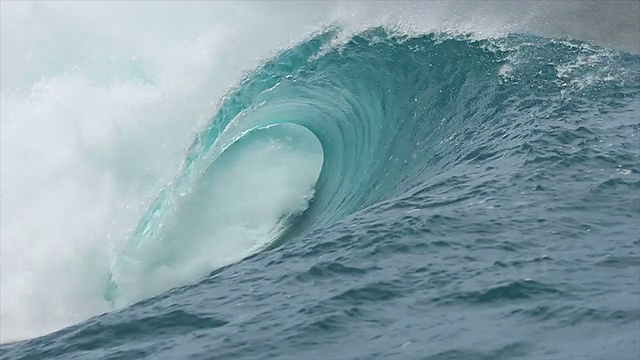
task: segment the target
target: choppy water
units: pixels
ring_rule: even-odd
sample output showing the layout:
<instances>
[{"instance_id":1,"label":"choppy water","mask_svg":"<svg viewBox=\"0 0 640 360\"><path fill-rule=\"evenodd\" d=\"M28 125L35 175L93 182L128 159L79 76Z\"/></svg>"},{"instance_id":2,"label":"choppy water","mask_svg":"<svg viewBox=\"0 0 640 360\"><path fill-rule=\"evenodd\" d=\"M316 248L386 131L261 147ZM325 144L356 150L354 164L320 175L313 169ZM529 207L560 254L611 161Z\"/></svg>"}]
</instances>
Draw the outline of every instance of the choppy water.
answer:
<instances>
[{"instance_id":1,"label":"choppy water","mask_svg":"<svg viewBox=\"0 0 640 360\"><path fill-rule=\"evenodd\" d=\"M518 30L486 37L473 29L412 29L386 24L352 30L341 25L321 26L267 58L220 94L207 88L224 82L220 62L208 69L209 46L226 37L215 28L178 67L147 60L158 54L112 56L105 66L103 57L63 56L8 80L2 94L2 231L2 358L252 358L329 359L409 358L432 359L636 359L640 354L640 58L632 51L560 36L542 36ZM79 58L92 66L67 67ZM209 70L190 73L190 65Z\"/></svg>"}]
</instances>

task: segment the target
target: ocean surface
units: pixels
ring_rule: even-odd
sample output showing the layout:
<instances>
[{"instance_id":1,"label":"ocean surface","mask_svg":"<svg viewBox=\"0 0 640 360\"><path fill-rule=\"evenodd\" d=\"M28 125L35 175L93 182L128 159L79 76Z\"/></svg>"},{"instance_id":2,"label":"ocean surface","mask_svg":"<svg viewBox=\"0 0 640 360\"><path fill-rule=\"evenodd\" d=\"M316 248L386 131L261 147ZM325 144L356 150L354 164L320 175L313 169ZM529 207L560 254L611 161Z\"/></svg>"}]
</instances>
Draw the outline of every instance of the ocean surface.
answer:
<instances>
[{"instance_id":1,"label":"ocean surface","mask_svg":"<svg viewBox=\"0 0 640 360\"><path fill-rule=\"evenodd\" d=\"M640 56L637 49L591 32L562 34L590 25L544 32L545 26L518 27L523 18L500 17L499 10L462 8L453 16L431 3L365 5L332 3L270 3L107 4L2 3L2 242L0 359L638 359L640 355ZM640 2L620 2L633 19L640 15ZM272 10L272 23L263 17Z\"/></svg>"}]
</instances>

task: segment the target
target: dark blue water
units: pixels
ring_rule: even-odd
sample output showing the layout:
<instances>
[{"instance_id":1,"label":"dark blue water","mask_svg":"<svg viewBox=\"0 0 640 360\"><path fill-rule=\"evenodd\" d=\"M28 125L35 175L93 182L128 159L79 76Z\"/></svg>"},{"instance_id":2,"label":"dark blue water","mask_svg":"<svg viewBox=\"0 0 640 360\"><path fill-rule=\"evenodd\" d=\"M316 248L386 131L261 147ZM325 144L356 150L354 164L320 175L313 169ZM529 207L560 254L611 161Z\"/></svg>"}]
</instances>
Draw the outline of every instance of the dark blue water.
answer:
<instances>
[{"instance_id":1,"label":"dark blue water","mask_svg":"<svg viewBox=\"0 0 640 360\"><path fill-rule=\"evenodd\" d=\"M341 46L332 43L338 33L327 30L265 62L228 94L216 114L194 140L178 178L160 194L131 239L132 252L147 272L163 266L180 266L172 252L145 259L144 243L178 241L163 231L163 224L175 217L179 194L207 181L206 172L224 146L223 138L270 126L287 136L290 123L309 129L322 146L324 160L312 202L306 210L283 219L286 229L275 242L255 255L211 273L204 279L42 337L0 346L2 359L139 359L216 358L363 359L638 359L640 350L640 56L572 40L543 38L518 34L489 41L438 33L409 37L374 28L354 36ZM105 280L105 299L116 302L123 288L111 277ZM184 233L177 248L196 247Z\"/></svg>"}]
</instances>

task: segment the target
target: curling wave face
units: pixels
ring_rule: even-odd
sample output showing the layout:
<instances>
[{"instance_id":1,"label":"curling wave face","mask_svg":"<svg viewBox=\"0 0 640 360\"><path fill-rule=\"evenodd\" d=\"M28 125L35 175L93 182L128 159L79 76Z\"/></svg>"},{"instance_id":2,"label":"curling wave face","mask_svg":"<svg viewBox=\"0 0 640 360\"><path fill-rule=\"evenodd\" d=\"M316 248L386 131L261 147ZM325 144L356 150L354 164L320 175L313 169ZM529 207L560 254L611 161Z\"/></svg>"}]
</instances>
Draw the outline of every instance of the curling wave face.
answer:
<instances>
[{"instance_id":1,"label":"curling wave face","mask_svg":"<svg viewBox=\"0 0 640 360\"><path fill-rule=\"evenodd\" d=\"M639 80L634 56L611 53L576 42L559 42L528 36L511 36L497 40L476 40L463 36L436 34L409 37L379 28L363 32L337 45L338 31L326 31L270 60L250 75L231 93L192 145L177 179L166 187L140 223L131 240L131 247L137 249L137 261L126 255L116 257L111 270L119 275L109 278L105 298L111 302L124 295L127 303L141 295L132 295L118 288L123 280L136 290L144 282L147 296L188 281L264 248L331 224L373 204L420 193L425 179L469 162L506 161L518 166L517 150L529 135L511 136L511 129L534 125L531 119L516 118L517 110L526 103L545 117L560 117L564 108L576 101L573 97L586 98L592 90L618 92L620 86L635 86ZM269 129L298 129L291 136L298 144L289 148L292 153L307 147L321 148L323 161L312 160L319 174L283 157L290 167L275 184L270 176L246 189L251 201L231 198L220 202L221 193L238 193L229 186L243 176L211 175L221 161L245 163L229 153L252 132ZM236 224L223 221L226 206L245 204L234 210L235 221L247 222L262 212L270 215L260 235L227 234ZM289 186L287 176L295 176L308 173L297 197L277 199L260 199L260 194ZM152 271L135 277L121 265L133 261L155 263ZM207 258L199 272L184 271L198 256L182 256L177 248L186 248ZM258 163L271 167L267 159L249 160L246 174L260 175ZM158 258L150 254L146 244L162 247L163 256ZM205 205L193 205L191 197L211 199ZM220 241L236 244L221 252L216 246ZM177 276L177 280L169 281L172 275L153 275L159 269ZM521 79L533 79L527 88L520 85ZM207 243L211 248L202 251L196 244ZM311 191L315 192L311 206L307 209ZM202 186L213 192L203 196ZM279 138L264 131L263 137ZM246 152L261 150L247 147ZM177 242L168 247L164 242Z\"/></svg>"}]
</instances>

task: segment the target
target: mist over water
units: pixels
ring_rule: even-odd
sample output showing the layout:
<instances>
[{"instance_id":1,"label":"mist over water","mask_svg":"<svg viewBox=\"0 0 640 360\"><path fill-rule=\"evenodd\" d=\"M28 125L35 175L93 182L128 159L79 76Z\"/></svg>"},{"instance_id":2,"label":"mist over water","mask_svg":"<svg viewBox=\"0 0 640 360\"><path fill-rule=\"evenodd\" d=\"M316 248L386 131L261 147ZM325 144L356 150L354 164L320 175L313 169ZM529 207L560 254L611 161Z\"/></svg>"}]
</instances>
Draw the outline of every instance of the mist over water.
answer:
<instances>
[{"instance_id":1,"label":"mist over water","mask_svg":"<svg viewBox=\"0 0 640 360\"><path fill-rule=\"evenodd\" d=\"M599 2L411 2L385 3L324 1L320 2L133 2L1 2L0 101L0 235L0 339L3 343L43 335L186 284L195 284L211 272L262 250L287 231L291 219L307 214L300 224L326 227L365 207L390 200L385 189L410 189L408 178L424 173L424 167L404 173L405 167L386 161L402 151L425 156L393 132L402 130L409 134L420 131L391 125L393 99L371 100L371 108L359 109L355 95L374 95L355 86L342 103L330 97L338 92L310 94L316 84L332 85L375 60L374 56L340 77L334 72L306 77L314 68L313 60L337 53L363 32L380 28L389 30L378 41L393 43L393 34L411 39L437 34L428 46L458 35L470 41L501 39L520 33L588 42L578 60L572 59L552 74L588 86L610 76L609 84L625 78L617 67L625 69L629 84L619 85L632 99L627 111L637 115L637 69L626 69L633 60L606 63L606 56L589 46L635 57L640 49L639 1ZM354 139L368 145L351 153L325 125L313 119L337 119L348 111L329 111L345 104L376 126L351 128L338 121L342 139ZM321 44L303 66L285 56L271 65L277 69L252 83L256 69L291 49L307 54L299 47L313 40ZM500 78L508 82L518 64L502 64ZM271 127L253 134L254 125L279 125L278 120L301 127ZM334 179L356 179L360 187L344 188ZM390 104L381 120L371 120L383 104ZM434 83L454 81L459 72L452 71L445 80L428 79ZM270 94L288 95L280 108ZM236 115L218 123L210 119L225 118L224 106ZM619 170L637 176L636 167L621 165ZM327 108L307 105L313 100L326 100ZM580 78L581 65L597 70ZM293 78L308 86L298 88L284 80ZM445 123L426 137L447 132ZM474 44L469 51L472 57L482 53ZM367 85L398 89L379 81ZM362 166L361 178L347 176ZM398 80L399 74L391 71L386 80ZM637 126L632 116L620 122ZM375 169L385 174L377 183ZM326 192L317 194L317 180ZM253 90L262 103L247 95ZM413 114L423 113L418 103ZM156 217L155 204L163 205Z\"/></svg>"}]
</instances>

